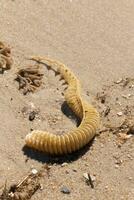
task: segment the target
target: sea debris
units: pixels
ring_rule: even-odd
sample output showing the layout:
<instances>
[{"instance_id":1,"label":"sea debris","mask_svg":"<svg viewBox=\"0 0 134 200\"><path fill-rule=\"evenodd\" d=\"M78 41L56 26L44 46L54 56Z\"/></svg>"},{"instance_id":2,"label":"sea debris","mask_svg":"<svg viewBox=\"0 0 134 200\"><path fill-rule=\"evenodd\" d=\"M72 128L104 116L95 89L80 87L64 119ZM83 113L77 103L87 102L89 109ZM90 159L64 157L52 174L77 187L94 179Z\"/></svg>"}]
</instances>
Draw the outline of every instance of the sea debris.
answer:
<instances>
[{"instance_id":1,"label":"sea debris","mask_svg":"<svg viewBox=\"0 0 134 200\"><path fill-rule=\"evenodd\" d=\"M129 134L133 135L134 131L134 126L133 122L134 118L128 118L124 119L120 125L116 127L108 125L106 127L104 130L105 131L101 130L103 131L101 132L110 131L114 133L112 134L124 133L129 135Z\"/></svg>"},{"instance_id":2,"label":"sea debris","mask_svg":"<svg viewBox=\"0 0 134 200\"><path fill-rule=\"evenodd\" d=\"M29 67L22 69L21 69L17 72L17 76L15 80L19 82L19 90L23 89L23 94L25 95L29 92L33 92L38 88L40 87L42 83L42 79L44 74L43 74L39 71L39 67L41 66L37 65L30 65Z\"/></svg>"},{"instance_id":3,"label":"sea debris","mask_svg":"<svg viewBox=\"0 0 134 200\"><path fill-rule=\"evenodd\" d=\"M128 139L132 137L132 135L129 135L125 133L118 133L117 137L118 136L117 144L119 148L120 147L128 140Z\"/></svg>"},{"instance_id":4,"label":"sea debris","mask_svg":"<svg viewBox=\"0 0 134 200\"><path fill-rule=\"evenodd\" d=\"M11 48L2 42L0 40L0 73L3 74L5 70L9 70L11 67L13 63L13 60L11 56Z\"/></svg>"},{"instance_id":5,"label":"sea debris","mask_svg":"<svg viewBox=\"0 0 134 200\"><path fill-rule=\"evenodd\" d=\"M94 184L93 183L95 180L95 176L90 175L90 173L83 173L83 177L85 178L86 184L91 186L91 188L94 188Z\"/></svg>"},{"instance_id":6,"label":"sea debris","mask_svg":"<svg viewBox=\"0 0 134 200\"><path fill-rule=\"evenodd\" d=\"M130 82L131 83L134 82L134 78L127 77L125 78L121 78L114 82L115 84L119 84L123 87L125 87L129 85L130 85L131 88Z\"/></svg>"},{"instance_id":7,"label":"sea debris","mask_svg":"<svg viewBox=\"0 0 134 200\"><path fill-rule=\"evenodd\" d=\"M108 105L104 111L104 117L106 117L110 112L111 109Z\"/></svg>"},{"instance_id":8,"label":"sea debris","mask_svg":"<svg viewBox=\"0 0 134 200\"><path fill-rule=\"evenodd\" d=\"M40 184L39 180L41 176L41 172L36 170L36 174L35 171L32 171L26 176L17 184L13 184L9 187L7 187L7 183L6 183L2 193L0 197L1 200L26 200L31 199L31 198L38 189L40 189Z\"/></svg>"},{"instance_id":9,"label":"sea debris","mask_svg":"<svg viewBox=\"0 0 134 200\"><path fill-rule=\"evenodd\" d=\"M118 133L118 135L122 141L125 141L131 137L133 135L129 135L125 133Z\"/></svg>"}]
</instances>

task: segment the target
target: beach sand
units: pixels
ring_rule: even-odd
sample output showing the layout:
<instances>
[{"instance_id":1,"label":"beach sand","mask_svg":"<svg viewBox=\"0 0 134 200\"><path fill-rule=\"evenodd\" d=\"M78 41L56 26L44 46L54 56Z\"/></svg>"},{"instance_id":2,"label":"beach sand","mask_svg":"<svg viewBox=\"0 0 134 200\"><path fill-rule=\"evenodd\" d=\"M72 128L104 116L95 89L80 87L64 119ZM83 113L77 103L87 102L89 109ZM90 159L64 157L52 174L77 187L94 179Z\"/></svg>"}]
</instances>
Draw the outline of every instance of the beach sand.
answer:
<instances>
[{"instance_id":1,"label":"beach sand","mask_svg":"<svg viewBox=\"0 0 134 200\"><path fill-rule=\"evenodd\" d=\"M1 193L6 180L8 185L15 184L22 180L33 168L40 170L47 163L51 166L49 177L45 175L39 179L42 189L37 190L31 199L50 200L75 200L118 200L132 200L134 196L134 139L132 134L125 133L126 139L122 141L122 136L109 129L106 132L107 126L120 126L126 118L133 122L134 112L134 84L132 79L134 78L134 2L131 0L116 0L111 1L103 0L45 0L0 0L0 40L11 46L11 53L14 63L11 69L0 75L0 161L0 183ZM100 131L94 141L84 149L67 157L57 158L51 158L50 156L24 148L26 135L32 129L46 130L55 133L63 133L71 129L76 126L75 121L66 116L66 109L64 115L61 108L64 101L62 94L64 87L60 81L58 75L56 78L53 72L49 71L43 66L42 69L44 74L42 86L32 94L23 95L22 91L18 90L18 84L15 80L17 70L35 62L27 60L27 57L33 55L44 55L54 59L59 60L68 66L80 80L82 87L82 96L95 106L100 113L101 119ZM91 173L93 180L94 188L86 184L83 173ZM33 109L38 110L38 114L33 121L29 121L28 117L29 113ZM65 186L72 192L69 194L63 194L60 189ZM126 84L125 80L129 80Z\"/></svg>"}]
</instances>

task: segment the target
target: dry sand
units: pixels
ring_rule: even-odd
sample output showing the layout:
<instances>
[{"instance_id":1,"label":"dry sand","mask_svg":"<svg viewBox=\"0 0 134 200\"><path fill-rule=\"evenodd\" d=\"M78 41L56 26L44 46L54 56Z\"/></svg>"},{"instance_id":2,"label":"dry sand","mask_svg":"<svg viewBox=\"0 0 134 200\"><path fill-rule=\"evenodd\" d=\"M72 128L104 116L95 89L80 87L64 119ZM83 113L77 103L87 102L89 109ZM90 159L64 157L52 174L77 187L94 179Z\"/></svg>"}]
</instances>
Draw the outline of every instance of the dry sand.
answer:
<instances>
[{"instance_id":1,"label":"dry sand","mask_svg":"<svg viewBox=\"0 0 134 200\"><path fill-rule=\"evenodd\" d=\"M71 68L79 78L82 84L83 92L84 97L97 107L101 114L102 120L102 124L101 128L105 129L106 124L119 126L125 118L130 118L133 123L134 108L133 104L134 100L134 92L133 81L130 81L128 85L124 87L122 83L116 84L113 82L121 78L134 77L134 1L130 0L116 0L111 1L103 0L16 0L0 0L0 40L9 44L12 48L12 55L14 62L12 69L0 76L0 147L0 187L2 193L2 187L7 179L9 185L17 182L27 175L31 168L40 169L43 165L51 160L49 156L23 148L25 135L32 129L41 129L59 133L65 132L75 126L74 121L69 119L61 110L61 105L65 101L61 93L64 89L58 77L56 79L52 72L43 69L44 75L43 86L33 94L24 96L18 89L18 85L14 80L17 70L30 63L26 58L28 55L45 55L60 60ZM33 200L39 199L41 200L50 199L58 200L62 199L67 200L118 200L132 200L134 196L134 140L133 135L123 143L119 144L119 136L111 131L102 132L94 141L93 144L74 155L59 159L59 162L69 162L63 167L54 160L50 170L50 176L41 178L42 190L38 190L31 198ZM32 122L28 120L28 114L24 115L22 111L25 107L29 109L32 104L39 110L39 114ZM93 189L85 183L83 176L84 172L90 172L95 178ZM96 100L97 93L103 91L106 95L106 101L100 104L100 97ZM63 185L71 190L71 194L64 194L60 191ZM110 106L110 114L104 117L104 113L106 108ZM132 95L127 99L121 95ZM118 112L123 112L122 117L117 115Z\"/></svg>"}]
</instances>

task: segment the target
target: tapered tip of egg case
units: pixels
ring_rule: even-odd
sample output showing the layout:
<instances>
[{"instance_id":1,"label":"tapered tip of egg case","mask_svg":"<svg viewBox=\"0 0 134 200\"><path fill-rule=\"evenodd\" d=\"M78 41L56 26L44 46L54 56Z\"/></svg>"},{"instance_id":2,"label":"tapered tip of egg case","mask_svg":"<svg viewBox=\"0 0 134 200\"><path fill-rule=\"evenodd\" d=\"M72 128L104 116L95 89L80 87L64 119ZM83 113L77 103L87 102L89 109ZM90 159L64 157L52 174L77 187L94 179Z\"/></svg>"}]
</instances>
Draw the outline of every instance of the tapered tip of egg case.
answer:
<instances>
[{"instance_id":1,"label":"tapered tip of egg case","mask_svg":"<svg viewBox=\"0 0 134 200\"><path fill-rule=\"evenodd\" d=\"M28 133L25 138L25 140L26 144L30 142L28 141L30 141L32 136L32 132L30 133Z\"/></svg>"}]
</instances>

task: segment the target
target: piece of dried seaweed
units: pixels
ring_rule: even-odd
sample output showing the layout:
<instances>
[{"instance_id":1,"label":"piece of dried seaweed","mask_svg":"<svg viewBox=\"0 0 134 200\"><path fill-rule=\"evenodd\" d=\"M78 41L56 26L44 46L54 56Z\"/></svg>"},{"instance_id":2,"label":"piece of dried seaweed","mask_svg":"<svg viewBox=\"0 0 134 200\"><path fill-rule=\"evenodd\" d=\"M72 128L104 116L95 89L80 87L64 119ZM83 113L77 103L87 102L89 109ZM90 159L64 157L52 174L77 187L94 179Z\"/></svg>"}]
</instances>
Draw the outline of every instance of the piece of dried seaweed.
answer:
<instances>
[{"instance_id":1,"label":"piece of dried seaweed","mask_svg":"<svg viewBox=\"0 0 134 200\"><path fill-rule=\"evenodd\" d=\"M3 74L5 70L9 70L11 67L13 63L13 60L11 56L11 48L7 46L2 42L0 40L0 73Z\"/></svg>"},{"instance_id":2,"label":"piece of dried seaweed","mask_svg":"<svg viewBox=\"0 0 134 200\"><path fill-rule=\"evenodd\" d=\"M40 187L40 182L39 182L41 175L42 177L42 171L41 173L40 171L35 174L31 173L25 177L24 177L22 181L17 184L14 184L9 187L8 188L6 183L3 190L3 191L0 197L0 200L26 200L31 199L31 198L34 194Z\"/></svg>"},{"instance_id":3,"label":"piece of dried seaweed","mask_svg":"<svg viewBox=\"0 0 134 200\"><path fill-rule=\"evenodd\" d=\"M17 73L17 76L15 80L19 82L19 90L23 89L23 94L25 95L29 92L34 92L37 88L41 86L42 82L43 75L39 70L39 66L37 65L33 65L35 66L30 66L24 69L20 69Z\"/></svg>"}]
</instances>

